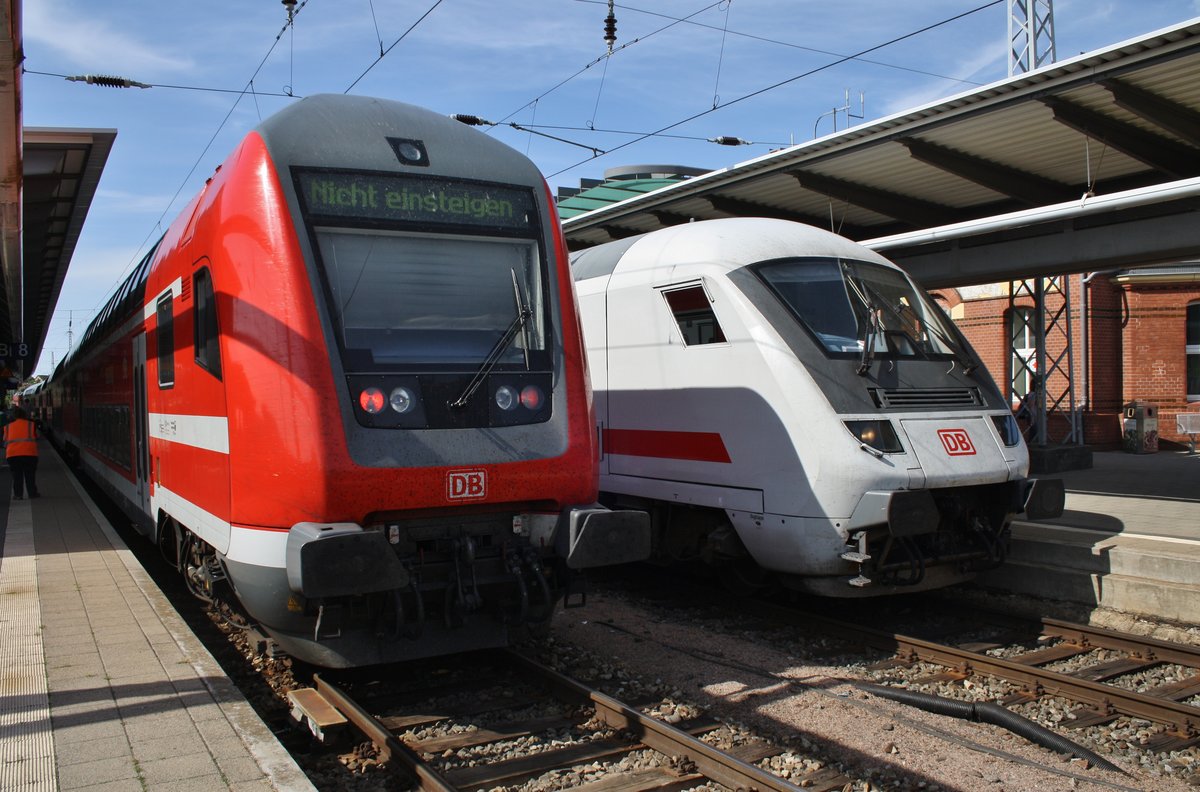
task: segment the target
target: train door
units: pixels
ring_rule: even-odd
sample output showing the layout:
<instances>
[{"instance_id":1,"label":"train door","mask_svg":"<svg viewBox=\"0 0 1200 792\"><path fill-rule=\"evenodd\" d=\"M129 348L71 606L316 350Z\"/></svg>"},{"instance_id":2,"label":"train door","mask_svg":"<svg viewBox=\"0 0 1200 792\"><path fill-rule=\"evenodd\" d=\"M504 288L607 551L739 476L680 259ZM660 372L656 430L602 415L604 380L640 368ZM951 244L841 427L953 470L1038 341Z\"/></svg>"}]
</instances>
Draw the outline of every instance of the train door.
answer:
<instances>
[{"instance_id":1,"label":"train door","mask_svg":"<svg viewBox=\"0 0 1200 792\"><path fill-rule=\"evenodd\" d=\"M135 473L136 503L144 514L150 514L148 419L146 383L146 337L144 333L138 333L132 340L133 374L133 424L135 448Z\"/></svg>"},{"instance_id":2,"label":"train door","mask_svg":"<svg viewBox=\"0 0 1200 792\"><path fill-rule=\"evenodd\" d=\"M609 475L646 478L645 488L662 500L754 512L762 512L761 472L773 470L780 457L766 452L767 448L786 435L774 411L764 407L745 359L751 350L737 352L725 333L731 329L743 337L746 329L734 323L737 315L723 298L717 282L674 270L662 272L633 269L613 275L608 291L608 361ZM734 465L736 447L747 450Z\"/></svg>"},{"instance_id":3,"label":"train door","mask_svg":"<svg viewBox=\"0 0 1200 792\"><path fill-rule=\"evenodd\" d=\"M654 281L654 271L643 268L614 273L608 289L607 322L608 372L609 474L692 481L691 471L679 470L685 456L677 446L697 428L688 417L694 410L688 398L690 394L681 387L687 374L680 364L691 362L678 353L683 344L663 292Z\"/></svg>"}]
</instances>

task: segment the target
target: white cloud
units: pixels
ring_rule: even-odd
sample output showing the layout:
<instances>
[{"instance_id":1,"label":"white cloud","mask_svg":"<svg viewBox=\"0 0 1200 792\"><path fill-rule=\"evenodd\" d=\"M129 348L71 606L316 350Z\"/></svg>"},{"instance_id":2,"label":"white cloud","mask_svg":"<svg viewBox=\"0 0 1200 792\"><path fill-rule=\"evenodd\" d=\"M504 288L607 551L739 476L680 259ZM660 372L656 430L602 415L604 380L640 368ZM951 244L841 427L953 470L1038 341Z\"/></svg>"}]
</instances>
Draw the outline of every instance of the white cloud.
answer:
<instances>
[{"instance_id":1,"label":"white cloud","mask_svg":"<svg viewBox=\"0 0 1200 792\"><path fill-rule=\"evenodd\" d=\"M25 49L37 69L51 66L38 50L52 53L55 65L62 64L84 69L92 73L185 73L194 66L193 62L165 48L158 48L138 36L126 32L110 21L96 16L61 0L39 0L23 5L23 33Z\"/></svg>"},{"instance_id":2,"label":"white cloud","mask_svg":"<svg viewBox=\"0 0 1200 792\"><path fill-rule=\"evenodd\" d=\"M908 110L978 87L976 83L988 83L1007 75L1006 52L999 48L994 49L986 47L976 50L974 56L955 65L952 74L946 75L962 81L957 83L950 80L922 80L913 84L909 91L889 95L881 115L885 116Z\"/></svg>"},{"instance_id":3,"label":"white cloud","mask_svg":"<svg viewBox=\"0 0 1200 792\"><path fill-rule=\"evenodd\" d=\"M102 187L97 190L93 205L102 206L105 211L114 212L127 216L132 213L143 213L148 214L161 213L169 202L170 196L156 194L152 195L147 195L126 191L106 189Z\"/></svg>"}]
</instances>

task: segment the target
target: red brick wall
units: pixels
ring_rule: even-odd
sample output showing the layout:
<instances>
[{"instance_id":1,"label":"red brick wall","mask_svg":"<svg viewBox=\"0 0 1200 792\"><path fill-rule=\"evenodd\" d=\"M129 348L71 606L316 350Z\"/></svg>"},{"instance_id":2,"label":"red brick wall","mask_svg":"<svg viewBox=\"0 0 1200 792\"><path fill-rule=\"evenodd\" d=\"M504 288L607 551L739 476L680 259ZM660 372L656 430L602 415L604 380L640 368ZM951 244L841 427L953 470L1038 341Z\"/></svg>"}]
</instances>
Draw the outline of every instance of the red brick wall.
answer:
<instances>
[{"instance_id":1,"label":"red brick wall","mask_svg":"<svg viewBox=\"0 0 1200 792\"><path fill-rule=\"evenodd\" d=\"M1175 432L1175 414L1188 410L1186 378L1186 308L1189 303L1200 300L1200 284L1158 285L1133 282L1122 285L1128 302L1128 319L1123 330L1124 353L1122 361L1125 376L1122 397L1125 402L1140 399L1158 406L1158 431L1161 439L1184 443L1189 437ZM1200 404L1192 404L1192 410L1199 408Z\"/></svg>"},{"instance_id":2,"label":"red brick wall","mask_svg":"<svg viewBox=\"0 0 1200 792\"><path fill-rule=\"evenodd\" d=\"M1115 283L1110 275L1095 275L1087 285L1086 362L1084 329L1079 317L1084 304L1082 276L1070 277L1071 315L1075 400L1083 409L1084 443L1101 447L1117 447L1121 443L1123 406L1134 399L1150 402L1158 407L1158 429L1161 440L1188 443L1188 436L1175 433L1175 413L1189 408L1186 399L1185 319L1188 302L1200 301L1200 284L1164 285L1141 283ZM942 291L946 307L959 306L956 321L1003 392L1008 392L1010 359L1007 313L1011 304L1008 296L963 300L952 290ZM1060 359L1060 366L1066 369L1065 339L1060 332L1047 337L1047 357ZM1052 375L1045 385L1050 401L1066 394L1066 379ZM1046 296L1048 314L1060 310L1062 297L1053 293ZM1062 437L1066 427L1050 425L1049 432L1052 442ZM1017 298L1016 306L1033 307L1030 298ZM1063 398L1059 409L1069 411L1070 399Z\"/></svg>"}]
</instances>

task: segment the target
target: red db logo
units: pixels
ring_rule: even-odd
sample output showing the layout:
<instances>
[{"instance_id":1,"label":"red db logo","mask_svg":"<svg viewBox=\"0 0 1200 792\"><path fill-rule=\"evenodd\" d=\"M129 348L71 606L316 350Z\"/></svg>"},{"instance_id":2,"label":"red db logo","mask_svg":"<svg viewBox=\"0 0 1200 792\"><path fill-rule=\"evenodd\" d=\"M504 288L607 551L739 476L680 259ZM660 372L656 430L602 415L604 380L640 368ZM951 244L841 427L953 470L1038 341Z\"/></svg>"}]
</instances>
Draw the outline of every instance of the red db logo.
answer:
<instances>
[{"instance_id":1,"label":"red db logo","mask_svg":"<svg viewBox=\"0 0 1200 792\"><path fill-rule=\"evenodd\" d=\"M965 429L940 429L937 433L947 453L951 456L974 455L976 451Z\"/></svg>"},{"instance_id":2,"label":"red db logo","mask_svg":"<svg viewBox=\"0 0 1200 792\"><path fill-rule=\"evenodd\" d=\"M474 499L486 497L486 470L463 470L461 471L452 471L447 474L447 495L450 500L465 499Z\"/></svg>"}]
</instances>

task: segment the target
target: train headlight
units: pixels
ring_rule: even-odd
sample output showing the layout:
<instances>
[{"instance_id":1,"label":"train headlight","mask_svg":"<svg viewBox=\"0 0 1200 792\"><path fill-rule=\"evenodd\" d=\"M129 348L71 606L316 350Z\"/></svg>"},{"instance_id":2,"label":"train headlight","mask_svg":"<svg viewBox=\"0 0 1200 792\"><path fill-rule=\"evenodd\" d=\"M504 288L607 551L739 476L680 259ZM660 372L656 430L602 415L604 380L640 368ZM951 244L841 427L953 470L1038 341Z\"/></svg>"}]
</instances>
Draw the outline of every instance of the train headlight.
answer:
<instances>
[{"instance_id":1,"label":"train headlight","mask_svg":"<svg viewBox=\"0 0 1200 792\"><path fill-rule=\"evenodd\" d=\"M519 399L517 392L513 387L506 385L502 385L497 390L495 394L495 403L501 410L508 411L514 409Z\"/></svg>"},{"instance_id":2,"label":"train headlight","mask_svg":"<svg viewBox=\"0 0 1200 792\"><path fill-rule=\"evenodd\" d=\"M848 430L863 444L884 453L902 453L904 449L898 438L890 421L884 420L862 420L860 421L846 421L845 424Z\"/></svg>"},{"instance_id":3,"label":"train headlight","mask_svg":"<svg viewBox=\"0 0 1200 792\"><path fill-rule=\"evenodd\" d=\"M1021 439L1021 430L1015 418L1011 413L1004 415L993 415L992 419L999 434L1005 446L1011 447L1018 445Z\"/></svg>"},{"instance_id":4,"label":"train headlight","mask_svg":"<svg viewBox=\"0 0 1200 792\"><path fill-rule=\"evenodd\" d=\"M383 392L378 388L373 386L365 388L360 392L359 399L360 406L366 413L374 415L380 412L384 407L386 402Z\"/></svg>"},{"instance_id":5,"label":"train headlight","mask_svg":"<svg viewBox=\"0 0 1200 792\"><path fill-rule=\"evenodd\" d=\"M400 414L404 414L410 412L415 404L415 400L411 391L405 387L397 387L391 391L389 398L389 402L393 410Z\"/></svg>"},{"instance_id":6,"label":"train headlight","mask_svg":"<svg viewBox=\"0 0 1200 792\"><path fill-rule=\"evenodd\" d=\"M529 410L535 412L541 407L544 400L544 396L541 389L534 385L527 385L521 390L520 397L520 403Z\"/></svg>"}]
</instances>

